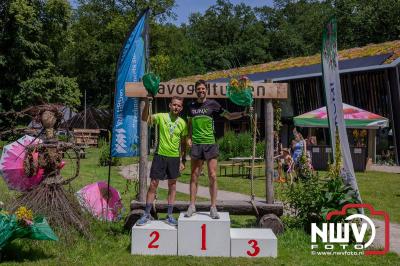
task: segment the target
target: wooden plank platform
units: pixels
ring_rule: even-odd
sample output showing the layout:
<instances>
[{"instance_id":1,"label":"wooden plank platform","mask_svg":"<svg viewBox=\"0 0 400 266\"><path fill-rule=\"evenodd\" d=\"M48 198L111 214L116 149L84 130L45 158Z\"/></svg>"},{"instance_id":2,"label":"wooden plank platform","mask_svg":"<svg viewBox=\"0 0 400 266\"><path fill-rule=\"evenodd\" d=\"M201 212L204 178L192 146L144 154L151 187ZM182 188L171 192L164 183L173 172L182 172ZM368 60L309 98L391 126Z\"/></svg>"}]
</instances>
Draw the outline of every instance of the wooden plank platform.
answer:
<instances>
[{"instance_id":1,"label":"wooden plank platform","mask_svg":"<svg viewBox=\"0 0 400 266\"><path fill-rule=\"evenodd\" d=\"M224 212L228 212L233 215L256 215L252 205L249 201L217 201L217 207L218 211ZM264 201L255 201L260 216L273 213L279 217L283 215L283 205L280 201L273 204L268 204ZM189 203L188 201L176 201L174 205L174 211L182 212L187 210ZM210 207L210 202L196 202L196 211L209 211ZM167 212L168 205L167 201L157 201L156 206L157 212ZM134 201L131 202L131 210L140 209L145 209L145 202Z\"/></svg>"}]
</instances>

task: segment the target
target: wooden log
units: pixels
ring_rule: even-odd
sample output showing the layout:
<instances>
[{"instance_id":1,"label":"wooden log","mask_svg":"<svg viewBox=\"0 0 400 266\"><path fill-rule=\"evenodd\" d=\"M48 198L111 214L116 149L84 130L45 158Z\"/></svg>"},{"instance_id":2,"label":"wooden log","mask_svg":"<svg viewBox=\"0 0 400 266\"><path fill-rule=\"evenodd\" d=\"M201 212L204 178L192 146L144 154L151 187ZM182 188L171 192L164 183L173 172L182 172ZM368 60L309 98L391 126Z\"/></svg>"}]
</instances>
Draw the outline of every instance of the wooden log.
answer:
<instances>
[{"instance_id":1,"label":"wooden log","mask_svg":"<svg viewBox=\"0 0 400 266\"><path fill-rule=\"evenodd\" d=\"M141 121L140 122L140 150L139 173L139 198L137 198L141 201L145 201L146 197L147 190L147 186L148 164L148 129L147 122ZM140 104L140 117L142 113L145 106L145 101L141 99Z\"/></svg>"},{"instance_id":2,"label":"wooden log","mask_svg":"<svg viewBox=\"0 0 400 266\"><path fill-rule=\"evenodd\" d=\"M287 83L252 83L253 93L253 98L258 99L258 98L269 99L287 99L288 97L287 91L288 85ZM156 97L165 98L170 98L174 96L179 96L185 98L196 98L194 83L182 82L177 82L173 83L169 82L160 83L159 87L159 91ZM146 97L147 93L142 83L143 82L127 82L125 86L125 95L128 97L136 97L141 98ZM227 98L226 93L226 87L227 83L215 83L211 82L207 84L207 97L212 98Z\"/></svg>"},{"instance_id":3,"label":"wooden log","mask_svg":"<svg viewBox=\"0 0 400 266\"><path fill-rule=\"evenodd\" d=\"M268 228L272 230L276 235L280 234L284 232L284 226L282 222L279 218L279 217L272 213L268 214L266 214L261 217L258 223L259 227L262 228Z\"/></svg>"},{"instance_id":4,"label":"wooden log","mask_svg":"<svg viewBox=\"0 0 400 266\"><path fill-rule=\"evenodd\" d=\"M217 201L217 208L219 212L228 212L233 215L255 215L255 212L250 201ZM255 201L258 210L260 215L272 213L278 216L283 216L283 204L279 202L272 204L268 204L264 201ZM184 212L188 209L189 202L185 201L176 201L174 205L174 211ZM196 202L196 211L210 211L210 202ZM156 206L157 212L167 212L168 206L167 201L157 201ZM135 201L135 200L131 202L131 210L141 209L145 209L145 202Z\"/></svg>"}]
</instances>

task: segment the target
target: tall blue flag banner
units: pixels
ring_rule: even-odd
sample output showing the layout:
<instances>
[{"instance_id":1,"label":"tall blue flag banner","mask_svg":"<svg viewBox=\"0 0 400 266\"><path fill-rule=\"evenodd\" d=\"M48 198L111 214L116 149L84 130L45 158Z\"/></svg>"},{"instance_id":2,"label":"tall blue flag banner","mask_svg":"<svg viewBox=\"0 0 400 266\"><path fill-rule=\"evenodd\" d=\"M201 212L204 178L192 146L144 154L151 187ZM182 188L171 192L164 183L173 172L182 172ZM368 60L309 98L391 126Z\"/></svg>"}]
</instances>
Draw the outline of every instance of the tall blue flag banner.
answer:
<instances>
[{"instance_id":1,"label":"tall blue flag banner","mask_svg":"<svg viewBox=\"0 0 400 266\"><path fill-rule=\"evenodd\" d=\"M124 44L117 64L116 77L116 83L114 103L114 113L111 148L111 157L129 157L139 155L139 136L140 132L139 119L139 100L136 98L129 98L125 96L125 82L136 82L140 81L145 72L146 62L146 45L147 35L146 24L149 12L147 9L141 15L135 24Z\"/></svg>"},{"instance_id":2,"label":"tall blue flag banner","mask_svg":"<svg viewBox=\"0 0 400 266\"><path fill-rule=\"evenodd\" d=\"M345 184L350 185L357 195L359 201L361 202L361 200L353 166L347 134L344 119L342 98L338 62L337 39L337 28L336 19L331 19L324 29L323 36L322 50L321 54L322 60L323 78L324 82L325 94L327 104L328 118L330 131L332 151L335 159L335 148L336 130L337 128L340 141L343 164L342 174Z\"/></svg>"}]
</instances>

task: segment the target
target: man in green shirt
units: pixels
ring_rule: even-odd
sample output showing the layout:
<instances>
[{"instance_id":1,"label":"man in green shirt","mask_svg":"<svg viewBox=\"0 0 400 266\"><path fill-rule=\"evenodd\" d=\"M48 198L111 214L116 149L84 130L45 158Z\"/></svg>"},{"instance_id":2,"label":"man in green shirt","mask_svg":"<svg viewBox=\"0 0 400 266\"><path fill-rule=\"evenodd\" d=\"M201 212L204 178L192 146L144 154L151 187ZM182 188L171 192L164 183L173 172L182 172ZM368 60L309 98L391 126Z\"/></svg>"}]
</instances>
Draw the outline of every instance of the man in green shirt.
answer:
<instances>
[{"instance_id":1,"label":"man in green shirt","mask_svg":"<svg viewBox=\"0 0 400 266\"><path fill-rule=\"evenodd\" d=\"M168 180L168 213L166 222L171 225L177 225L176 219L172 216L173 206L176 194L176 179L180 176L180 172L184 170L185 164L186 137L188 133L187 123L178 116L183 107L183 98L177 97L173 97L169 105L170 113L161 113L155 114L149 117L148 112L148 99L146 102L142 116L142 120L159 127L159 138L156 151L154 155L150 172L151 182L147 193L146 202L146 207L145 212L141 218L137 221L137 225L144 225L151 221L150 211L155 198L155 194L160 180ZM179 159L181 154L182 160Z\"/></svg>"},{"instance_id":2,"label":"man in green shirt","mask_svg":"<svg viewBox=\"0 0 400 266\"><path fill-rule=\"evenodd\" d=\"M217 116L221 116L231 120L241 118L247 114L244 112L240 112L230 113L223 109L217 101L206 98L207 90L205 80L200 80L195 83L195 91L198 99L190 103L189 108L189 117L188 121L189 127L189 133L188 144L191 148L191 171L190 194L190 205L185 216L190 217L196 212L195 207L195 203L197 191L197 181L201 171L204 161L206 161L208 167L209 185L211 200L210 216L214 219L220 219L216 208L217 188L217 178L216 174L217 170L217 159L219 152L215 139L214 120Z\"/></svg>"}]
</instances>

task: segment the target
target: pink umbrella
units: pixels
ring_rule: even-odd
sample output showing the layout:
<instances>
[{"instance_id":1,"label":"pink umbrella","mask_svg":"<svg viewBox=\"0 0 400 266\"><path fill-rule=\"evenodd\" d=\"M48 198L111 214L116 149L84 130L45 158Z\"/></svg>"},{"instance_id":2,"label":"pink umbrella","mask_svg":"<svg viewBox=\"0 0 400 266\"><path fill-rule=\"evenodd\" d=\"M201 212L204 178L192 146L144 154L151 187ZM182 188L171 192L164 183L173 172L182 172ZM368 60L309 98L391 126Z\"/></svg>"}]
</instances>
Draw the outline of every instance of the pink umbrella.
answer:
<instances>
[{"instance_id":1,"label":"pink umbrella","mask_svg":"<svg viewBox=\"0 0 400 266\"><path fill-rule=\"evenodd\" d=\"M8 186L9 190L10 189L21 191L26 191L32 188L37 185L42 181L44 169L39 169L35 175L31 176L26 176L24 169L24 160L27 146L40 143L40 140L30 136L26 135L14 142L4 147L0 161L0 172ZM33 160L37 162L38 158L38 153L34 151L33 156Z\"/></svg>"},{"instance_id":2,"label":"pink umbrella","mask_svg":"<svg viewBox=\"0 0 400 266\"><path fill-rule=\"evenodd\" d=\"M84 187L77 192L77 196L79 201L81 205L89 211L92 215L101 220L114 221L118 219L122 206L120 194L116 189L110 186L109 192L107 193L107 182L95 182L97 183L90 184ZM107 197L109 193L108 205L107 203Z\"/></svg>"}]
</instances>

